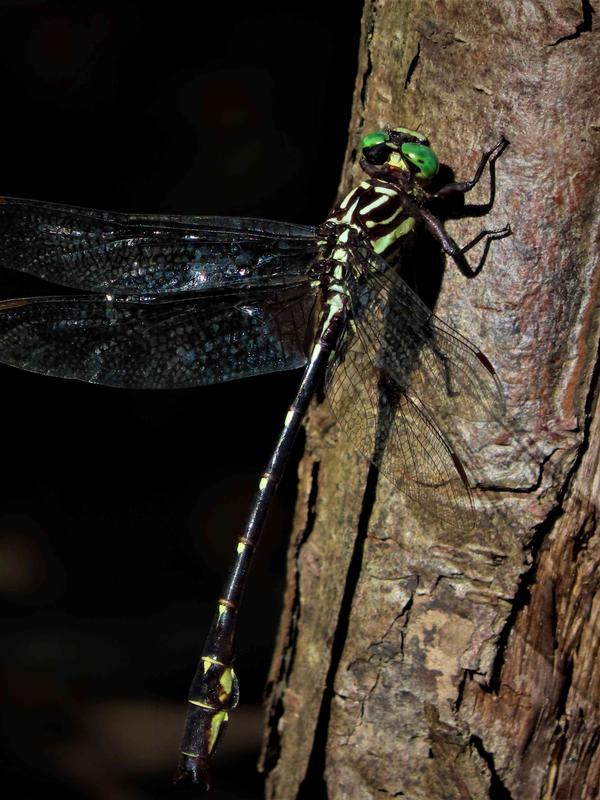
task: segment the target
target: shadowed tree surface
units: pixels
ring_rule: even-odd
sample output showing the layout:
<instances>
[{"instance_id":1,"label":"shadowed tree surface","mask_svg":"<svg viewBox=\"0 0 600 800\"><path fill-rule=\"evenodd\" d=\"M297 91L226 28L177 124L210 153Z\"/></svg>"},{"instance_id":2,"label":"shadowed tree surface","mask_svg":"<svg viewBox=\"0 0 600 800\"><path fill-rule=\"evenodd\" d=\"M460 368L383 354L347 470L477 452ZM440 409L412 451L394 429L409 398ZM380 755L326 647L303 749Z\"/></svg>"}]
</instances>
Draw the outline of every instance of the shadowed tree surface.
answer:
<instances>
[{"instance_id":1,"label":"shadowed tree surface","mask_svg":"<svg viewBox=\"0 0 600 800\"><path fill-rule=\"evenodd\" d=\"M496 201L490 216L448 221L448 231L463 243L482 227L499 228L510 220L514 235L494 243L481 275L468 282L450 263L440 272L440 259L420 236L406 254L417 289L435 307L436 313L477 343L493 362L504 384L507 408L504 418L489 424L474 423L454 432L465 458L475 497L475 527L467 531L428 517L378 477L344 439L325 402L311 412L293 537L289 549L286 606L269 685L269 726L264 755L269 798L322 797L349 799L392 796L421 800L480 798L597 798L600 782L597 641L599 614L596 564L600 556L597 519L599 435L597 407L598 321L598 92L599 56L597 20L589 3L379 2L365 2L360 58L342 193L360 178L356 145L364 134L388 124L421 129L458 179L471 178L482 151L504 134L512 144L498 162ZM485 179L467 199L476 204L488 200Z\"/></svg>"}]
</instances>

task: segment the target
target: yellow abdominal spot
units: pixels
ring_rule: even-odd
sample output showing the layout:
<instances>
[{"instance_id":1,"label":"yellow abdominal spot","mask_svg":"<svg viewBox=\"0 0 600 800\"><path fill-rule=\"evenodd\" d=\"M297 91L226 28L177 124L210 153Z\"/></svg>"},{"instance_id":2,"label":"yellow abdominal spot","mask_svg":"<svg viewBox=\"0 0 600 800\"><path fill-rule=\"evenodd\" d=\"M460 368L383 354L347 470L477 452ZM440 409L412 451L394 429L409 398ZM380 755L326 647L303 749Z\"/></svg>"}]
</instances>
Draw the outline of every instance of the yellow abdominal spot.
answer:
<instances>
[{"instance_id":1,"label":"yellow abdominal spot","mask_svg":"<svg viewBox=\"0 0 600 800\"><path fill-rule=\"evenodd\" d=\"M211 720L208 747L208 752L211 753L214 748L217 741L220 729L223 723L228 721L228 715L226 711L220 711L215 713Z\"/></svg>"},{"instance_id":2,"label":"yellow abdominal spot","mask_svg":"<svg viewBox=\"0 0 600 800\"><path fill-rule=\"evenodd\" d=\"M216 665L223 666L220 662L214 659L207 656L201 656L201 660L203 663L204 673L206 674L212 665Z\"/></svg>"},{"instance_id":3,"label":"yellow abdominal spot","mask_svg":"<svg viewBox=\"0 0 600 800\"><path fill-rule=\"evenodd\" d=\"M219 699L223 704L231 695L234 675L233 670L230 666L222 674L219 681L223 691L219 691Z\"/></svg>"},{"instance_id":4,"label":"yellow abdominal spot","mask_svg":"<svg viewBox=\"0 0 600 800\"><path fill-rule=\"evenodd\" d=\"M206 709L213 710L214 707L211 705L201 701L193 699L188 699L188 703L189 703L195 706Z\"/></svg>"}]
</instances>

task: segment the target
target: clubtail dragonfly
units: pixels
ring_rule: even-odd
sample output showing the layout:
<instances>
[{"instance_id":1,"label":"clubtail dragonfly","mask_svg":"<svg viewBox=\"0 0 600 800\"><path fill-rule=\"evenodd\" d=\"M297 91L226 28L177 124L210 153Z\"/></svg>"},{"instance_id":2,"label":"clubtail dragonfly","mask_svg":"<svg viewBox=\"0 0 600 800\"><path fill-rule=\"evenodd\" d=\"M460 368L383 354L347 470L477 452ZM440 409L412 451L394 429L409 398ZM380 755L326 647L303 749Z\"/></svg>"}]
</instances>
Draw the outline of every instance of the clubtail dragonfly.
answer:
<instances>
[{"instance_id":1,"label":"clubtail dragonfly","mask_svg":"<svg viewBox=\"0 0 600 800\"><path fill-rule=\"evenodd\" d=\"M190 689L188 713L175 780L187 779L208 786L209 763L240 693L233 667L237 613L254 552L269 506L309 403L322 380L334 414L359 450L410 498L458 526L471 527L471 496L467 475L447 436L452 419L494 419L502 413L502 390L492 365L474 344L435 316L383 258L420 221L467 278L479 273L491 241L510 234L510 228L481 232L463 248L455 243L428 205L472 190L490 164L491 206L495 189L493 163L508 144L504 138L483 154L472 180L434 187L439 161L425 136L405 128L389 128L366 135L360 145L361 165L367 175L317 228L248 218L129 215L6 197L0 199L0 264L73 289L77 293L0 301L0 362L45 374L120 387L165 389L203 385L304 366L302 379L256 493ZM481 239L486 243L479 263L472 268L464 254Z\"/></svg>"}]
</instances>

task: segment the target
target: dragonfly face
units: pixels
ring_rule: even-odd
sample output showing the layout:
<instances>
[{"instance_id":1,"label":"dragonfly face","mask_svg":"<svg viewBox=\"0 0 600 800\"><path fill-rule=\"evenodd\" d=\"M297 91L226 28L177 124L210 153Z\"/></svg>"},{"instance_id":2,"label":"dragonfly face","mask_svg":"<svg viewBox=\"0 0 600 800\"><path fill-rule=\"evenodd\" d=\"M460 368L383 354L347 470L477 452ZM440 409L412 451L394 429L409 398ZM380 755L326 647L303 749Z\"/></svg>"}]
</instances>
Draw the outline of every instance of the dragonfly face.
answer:
<instances>
[{"instance_id":1,"label":"dragonfly face","mask_svg":"<svg viewBox=\"0 0 600 800\"><path fill-rule=\"evenodd\" d=\"M417 132L404 128L389 128L368 134L363 139L361 143L362 156L361 165L370 176L382 178L405 188L414 181L424 186L431 181L438 172L439 162L426 137Z\"/></svg>"}]
</instances>

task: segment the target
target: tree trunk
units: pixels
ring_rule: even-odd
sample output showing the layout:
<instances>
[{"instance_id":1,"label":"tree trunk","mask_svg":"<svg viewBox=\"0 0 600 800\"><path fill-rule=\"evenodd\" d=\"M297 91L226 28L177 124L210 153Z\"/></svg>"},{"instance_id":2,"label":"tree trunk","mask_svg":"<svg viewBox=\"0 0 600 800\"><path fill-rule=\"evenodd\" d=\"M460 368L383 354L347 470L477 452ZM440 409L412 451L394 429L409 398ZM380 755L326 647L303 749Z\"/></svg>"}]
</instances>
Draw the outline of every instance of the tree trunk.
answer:
<instances>
[{"instance_id":1,"label":"tree trunk","mask_svg":"<svg viewBox=\"0 0 600 800\"><path fill-rule=\"evenodd\" d=\"M598 78L600 72L597 24L589 2L514 3L510 2L366 0L361 49L342 193L360 177L355 148L363 134L389 124L421 129L429 137L442 162L453 166L459 179L471 177L481 152L504 134L512 144L497 162L497 199L489 217L449 222L448 230L461 243L482 227L498 228L511 221L513 236L494 243L481 275L468 282L448 263L437 300L436 313L477 343L490 358L503 381L508 411L500 424L471 426L469 472L476 482L476 529L467 533L425 519L383 480L376 480L335 425L326 403L313 408L308 424L295 527L289 551L286 606L271 675L269 702L270 728L264 756L269 798L324 797L343 800L388 796L423 800L479 798L597 798L600 781L597 643L599 534L597 514L600 437L597 408L598 322ZM487 186L483 180L472 202L485 202Z\"/></svg>"}]
</instances>

